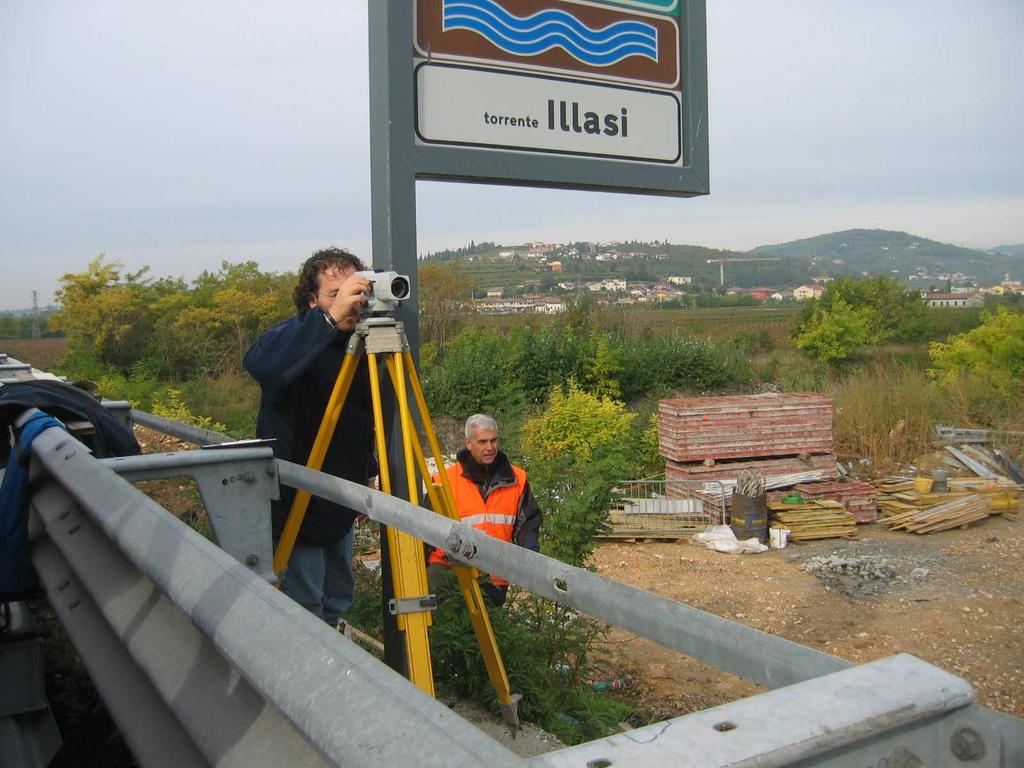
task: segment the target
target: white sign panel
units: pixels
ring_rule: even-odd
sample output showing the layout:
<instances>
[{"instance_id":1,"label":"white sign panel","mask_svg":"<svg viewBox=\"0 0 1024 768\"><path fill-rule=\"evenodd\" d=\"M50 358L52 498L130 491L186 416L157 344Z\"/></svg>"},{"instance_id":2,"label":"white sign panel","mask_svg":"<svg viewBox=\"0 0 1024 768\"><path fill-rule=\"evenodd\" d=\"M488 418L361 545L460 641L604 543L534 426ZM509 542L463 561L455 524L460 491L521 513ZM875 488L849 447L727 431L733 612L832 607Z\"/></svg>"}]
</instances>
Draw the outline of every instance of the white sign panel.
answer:
<instances>
[{"instance_id":1,"label":"white sign panel","mask_svg":"<svg viewBox=\"0 0 1024 768\"><path fill-rule=\"evenodd\" d=\"M677 163L681 154L681 108L678 94L673 93L443 64L421 64L416 70L417 105L416 130L422 142L617 158L658 163Z\"/></svg>"}]
</instances>

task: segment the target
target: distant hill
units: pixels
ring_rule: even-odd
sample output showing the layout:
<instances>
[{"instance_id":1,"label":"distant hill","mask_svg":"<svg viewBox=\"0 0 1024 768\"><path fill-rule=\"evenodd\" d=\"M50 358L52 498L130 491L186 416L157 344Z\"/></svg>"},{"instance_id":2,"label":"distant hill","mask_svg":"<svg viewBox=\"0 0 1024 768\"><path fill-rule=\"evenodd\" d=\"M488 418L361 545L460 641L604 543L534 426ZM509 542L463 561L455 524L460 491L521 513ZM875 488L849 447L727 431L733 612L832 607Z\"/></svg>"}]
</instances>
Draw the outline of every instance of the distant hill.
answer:
<instances>
[{"instance_id":1,"label":"distant hill","mask_svg":"<svg viewBox=\"0 0 1024 768\"><path fill-rule=\"evenodd\" d=\"M692 278L692 290L710 289L719 285L719 259L737 259L740 263L727 263L725 269L727 285L740 287L796 285L806 280L806 264L791 264L782 259L750 263L748 254L741 251L720 250L696 245L674 244L663 241L627 241L611 243L573 242L547 246L542 259L528 255L536 244L499 245L492 243L470 244L461 248L445 250L425 255L423 261L441 261L457 264L460 271L468 276L478 291L500 286L515 291L535 283L545 292L559 282L574 285L607 278L623 278L629 281L660 281L676 275ZM555 274L545 264L550 261L560 261L562 270Z\"/></svg>"},{"instance_id":2,"label":"distant hill","mask_svg":"<svg viewBox=\"0 0 1024 768\"><path fill-rule=\"evenodd\" d=\"M1012 276L1024 273L1024 251L1016 253L985 251L946 244L903 232L883 230L854 229L783 243L756 247L751 253L776 255L788 259L806 260L812 270L833 276L883 273L906 280L935 281L954 275L962 275L965 282L973 279L984 285L999 283L1007 272ZM1024 246L1006 246L1012 249Z\"/></svg>"},{"instance_id":3,"label":"distant hill","mask_svg":"<svg viewBox=\"0 0 1024 768\"><path fill-rule=\"evenodd\" d=\"M760 246L748 252L713 249L696 245L673 244L666 241L589 242L500 244L484 242L423 255L422 261L450 262L469 278L479 295L491 287L501 287L510 293L564 291L601 279L618 278L633 282L665 280L673 276L690 277L690 292L720 288L720 260L724 261L725 287L791 289L818 276L854 276L882 274L905 281L908 286L924 288L979 284L983 286L997 284L1009 273L1012 279L1024 279L1024 245L1002 247L1014 252L981 251L942 243L903 232L855 229L785 243ZM556 272L549 266L556 260L561 268Z\"/></svg>"},{"instance_id":4,"label":"distant hill","mask_svg":"<svg viewBox=\"0 0 1024 768\"><path fill-rule=\"evenodd\" d=\"M1024 256L1024 244L1016 244L1014 245L1004 245L989 249L993 252L1013 256Z\"/></svg>"}]
</instances>

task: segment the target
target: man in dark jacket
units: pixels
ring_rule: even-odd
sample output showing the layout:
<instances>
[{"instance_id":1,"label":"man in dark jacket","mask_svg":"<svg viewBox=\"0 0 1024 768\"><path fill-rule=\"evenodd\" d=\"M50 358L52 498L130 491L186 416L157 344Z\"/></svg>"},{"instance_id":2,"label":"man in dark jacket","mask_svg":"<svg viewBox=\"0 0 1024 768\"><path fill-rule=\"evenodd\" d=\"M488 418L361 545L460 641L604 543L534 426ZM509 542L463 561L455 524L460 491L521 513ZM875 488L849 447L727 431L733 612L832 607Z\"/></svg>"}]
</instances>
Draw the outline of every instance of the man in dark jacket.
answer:
<instances>
[{"instance_id":1,"label":"man in dark jacket","mask_svg":"<svg viewBox=\"0 0 1024 768\"><path fill-rule=\"evenodd\" d=\"M494 537L539 552L542 512L530 488L526 473L522 468L512 464L498 447L497 423L492 417L484 414L476 414L468 418L465 427L466 446L456 454L457 461L446 469L453 490L455 505L462 521ZM504 603L509 582L492 575L488 580L481 583L481 588L491 603L499 607ZM450 565L443 550L434 549L429 556L428 575L432 592L437 590L439 576Z\"/></svg>"},{"instance_id":2,"label":"man in dark jacket","mask_svg":"<svg viewBox=\"0 0 1024 768\"><path fill-rule=\"evenodd\" d=\"M354 274L366 268L357 257L343 250L334 248L317 251L303 264L293 296L297 314L266 331L244 355L244 366L262 387L256 434L262 438L275 438L275 456L305 466L345 355L346 348L371 288L368 281ZM311 500L283 578L282 591L333 626L352 603L355 594L352 567L352 527L357 511L313 496ZM364 358L359 364L321 471L365 485L372 473L373 424L367 363ZM281 499L272 505L274 536L279 539L296 492L293 488L281 486Z\"/></svg>"}]
</instances>

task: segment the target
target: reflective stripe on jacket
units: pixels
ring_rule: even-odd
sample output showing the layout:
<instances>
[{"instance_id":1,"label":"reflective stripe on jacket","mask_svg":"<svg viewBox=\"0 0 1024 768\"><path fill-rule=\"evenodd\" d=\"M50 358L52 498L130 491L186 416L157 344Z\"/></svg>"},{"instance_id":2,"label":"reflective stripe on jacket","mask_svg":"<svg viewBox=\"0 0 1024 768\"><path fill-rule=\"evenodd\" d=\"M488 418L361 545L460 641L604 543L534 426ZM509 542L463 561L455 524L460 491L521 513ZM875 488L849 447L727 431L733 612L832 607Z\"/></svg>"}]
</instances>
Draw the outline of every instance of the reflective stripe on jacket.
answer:
<instances>
[{"instance_id":1,"label":"reflective stripe on jacket","mask_svg":"<svg viewBox=\"0 0 1024 768\"><path fill-rule=\"evenodd\" d=\"M527 479L526 472L518 466L511 465L515 480L514 484L493 488L484 501L476 484L464 474L461 463L457 462L447 468L457 510L461 520L475 528L503 541L512 542L519 505ZM429 563L448 564L445 554L441 549L434 549L430 554ZM491 581L498 586L508 585L507 581L491 576Z\"/></svg>"}]
</instances>

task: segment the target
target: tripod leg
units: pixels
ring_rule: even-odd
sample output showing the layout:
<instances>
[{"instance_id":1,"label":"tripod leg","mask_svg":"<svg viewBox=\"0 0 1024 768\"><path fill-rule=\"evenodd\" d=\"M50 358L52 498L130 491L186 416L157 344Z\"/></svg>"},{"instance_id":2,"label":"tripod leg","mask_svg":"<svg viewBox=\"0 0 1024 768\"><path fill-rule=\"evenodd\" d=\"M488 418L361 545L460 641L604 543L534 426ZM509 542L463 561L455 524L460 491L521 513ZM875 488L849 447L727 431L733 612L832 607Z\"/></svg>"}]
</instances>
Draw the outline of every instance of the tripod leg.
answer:
<instances>
[{"instance_id":1,"label":"tripod leg","mask_svg":"<svg viewBox=\"0 0 1024 768\"><path fill-rule=\"evenodd\" d=\"M427 629L430 623L430 609L424 602L429 593L422 542L408 534L388 526L387 536L391 573L395 597L394 603L398 627L404 635L406 671L408 679L430 695L435 695ZM377 368L374 352L369 355L371 379L371 390L378 435L378 457L381 467L382 490L390 494L390 478L386 489L383 484L387 467L387 453L383 445L382 410L379 380L375 375ZM418 503L414 471L411 465L412 451L412 438L407 427L409 416L403 388L396 390L402 429L403 446L409 473L409 491L411 503ZM419 610L414 606L419 600Z\"/></svg>"},{"instance_id":2,"label":"tripod leg","mask_svg":"<svg viewBox=\"0 0 1024 768\"><path fill-rule=\"evenodd\" d=\"M514 736L519 728L517 705L521 695L511 693L511 688L494 632L478 581L478 571L471 567L453 566L489 677L499 701L502 716ZM454 503L454 496L443 462L440 449L410 353L406 352L404 359L409 378L409 383L418 408L422 425L433 453L442 486L435 490L427 474L427 469L422 447L418 440L413 441L419 468L425 480L434 510L453 520L461 520ZM402 377L401 361L388 361L388 370L393 382ZM413 433L411 413L408 417L408 432Z\"/></svg>"},{"instance_id":3,"label":"tripod leg","mask_svg":"<svg viewBox=\"0 0 1024 768\"><path fill-rule=\"evenodd\" d=\"M432 449L432 456L438 469L438 475L441 479L440 485L432 481L424 452L418 440L413 441L414 456L421 476L426 487L426 491L433 511L454 520L460 519L454 508L453 498L449 486L447 499L439 498L438 494L445 492L448 481L444 468L443 459L426 407L421 390L418 387L418 383L410 354L406 352L404 358L411 385L417 404L425 432ZM393 359L387 359L387 367L391 380L397 391L398 370ZM410 416L410 434L415 434L415 429Z\"/></svg>"},{"instance_id":4,"label":"tripod leg","mask_svg":"<svg viewBox=\"0 0 1024 768\"><path fill-rule=\"evenodd\" d=\"M371 387L371 398L375 435L375 443L378 457L380 488L382 492L391 495L390 471L387 459L387 452L382 407L379 388ZM378 367L376 354L368 354L368 366L371 382L378 382Z\"/></svg>"},{"instance_id":5,"label":"tripod leg","mask_svg":"<svg viewBox=\"0 0 1024 768\"><path fill-rule=\"evenodd\" d=\"M354 337L353 342L348 349L327 404L321 424L307 460L307 467L318 471L322 466L329 445L340 417L342 408L351 386L357 366L362 344L360 337ZM311 497L308 492L298 488L273 559L273 571L280 574L286 567L290 558Z\"/></svg>"},{"instance_id":6,"label":"tripod leg","mask_svg":"<svg viewBox=\"0 0 1024 768\"><path fill-rule=\"evenodd\" d=\"M493 688L498 699L502 717L514 737L520 726L517 709L521 695L512 693L511 688L497 641L477 578L477 569L453 566L454 571L459 581L461 590L480 650Z\"/></svg>"},{"instance_id":7,"label":"tripod leg","mask_svg":"<svg viewBox=\"0 0 1024 768\"><path fill-rule=\"evenodd\" d=\"M435 430L432 423L419 379L413 361L412 354L406 350L403 355L407 371L409 376L410 388L413 393L426 437L444 487L449 498L453 500L453 495L445 472L443 472L442 454ZM459 519L457 513L454 512L454 503L451 503L454 519Z\"/></svg>"}]
</instances>

